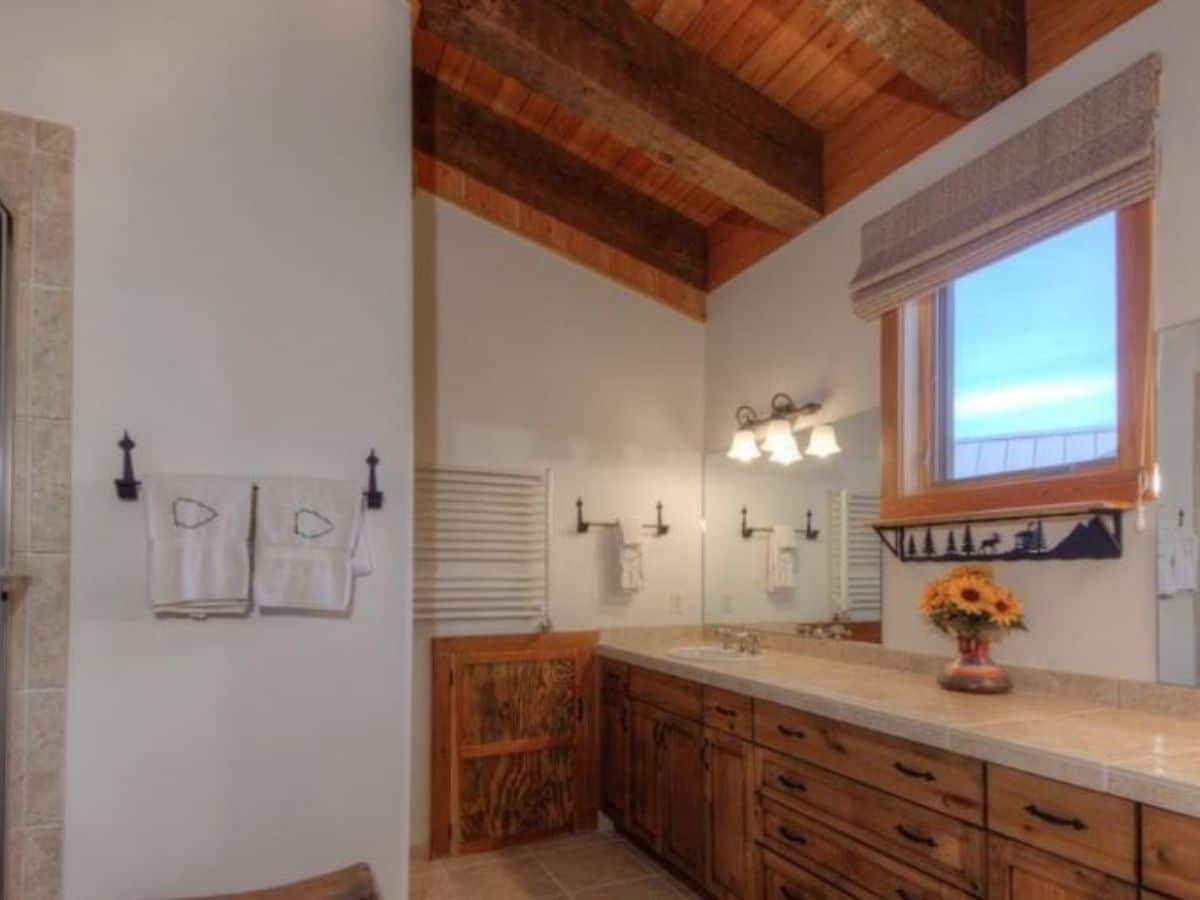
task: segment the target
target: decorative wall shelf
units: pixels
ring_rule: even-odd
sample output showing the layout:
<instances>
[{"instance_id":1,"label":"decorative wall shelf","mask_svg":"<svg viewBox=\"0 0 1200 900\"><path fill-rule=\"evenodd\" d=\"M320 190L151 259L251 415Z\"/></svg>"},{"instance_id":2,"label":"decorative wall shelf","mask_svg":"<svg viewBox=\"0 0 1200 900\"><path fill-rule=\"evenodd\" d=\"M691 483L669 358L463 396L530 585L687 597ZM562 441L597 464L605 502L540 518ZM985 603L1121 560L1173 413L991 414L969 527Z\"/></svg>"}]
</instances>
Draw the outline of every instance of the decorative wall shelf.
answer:
<instances>
[{"instance_id":1,"label":"decorative wall shelf","mask_svg":"<svg viewBox=\"0 0 1200 900\"><path fill-rule=\"evenodd\" d=\"M901 562L957 563L975 561L1022 561L1119 559L1123 553L1122 520L1124 509L1105 507L1065 509L1035 513L1024 511L955 519L874 523L873 527L885 547ZM1077 520L1075 525L1061 538L1052 542L1047 536L1045 522L1057 520ZM1021 523L1007 534L980 526Z\"/></svg>"}]
</instances>

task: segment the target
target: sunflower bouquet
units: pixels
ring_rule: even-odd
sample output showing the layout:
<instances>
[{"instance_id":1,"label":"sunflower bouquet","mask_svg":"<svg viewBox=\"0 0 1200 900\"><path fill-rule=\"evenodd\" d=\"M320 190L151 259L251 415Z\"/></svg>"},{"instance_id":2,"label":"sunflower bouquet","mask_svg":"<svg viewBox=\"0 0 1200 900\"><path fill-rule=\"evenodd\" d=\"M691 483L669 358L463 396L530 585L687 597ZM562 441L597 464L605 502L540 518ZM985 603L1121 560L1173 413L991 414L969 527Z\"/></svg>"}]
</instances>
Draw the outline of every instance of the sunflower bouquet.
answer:
<instances>
[{"instance_id":1,"label":"sunflower bouquet","mask_svg":"<svg viewBox=\"0 0 1200 900\"><path fill-rule=\"evenodd\" d=\"M1024 622L1022 605L1011 592L994 582L991 566L984 564L959 565L938 579L927 584L920 597L920 610L925 620L944 633L973 637L998 636L1013 630L1027 630Z\"/></svg>"}]
</instances>

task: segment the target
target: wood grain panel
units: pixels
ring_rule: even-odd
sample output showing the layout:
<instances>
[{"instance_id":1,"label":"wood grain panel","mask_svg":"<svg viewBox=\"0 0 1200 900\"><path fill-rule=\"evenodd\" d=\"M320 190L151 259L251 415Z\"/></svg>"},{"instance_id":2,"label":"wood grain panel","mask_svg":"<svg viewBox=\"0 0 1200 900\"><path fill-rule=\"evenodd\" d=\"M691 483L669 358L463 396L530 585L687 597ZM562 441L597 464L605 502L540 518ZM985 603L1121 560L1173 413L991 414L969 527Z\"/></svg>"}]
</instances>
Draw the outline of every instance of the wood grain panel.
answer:
<instances>
[{"instance_id":1,"label":"wood grain panel","mask_svg":"<svg viewBox=\"0 0 1200 900\"><path fill-rule=\"evenodd\" d=\"M709 728L747 740L751 740L753 729L753 701L750 697L711 686L705 686L703 690L704 718L705 725Z\"/></svg>"},{"instance_id":2,"label":"wood grain panel","mask_svg":"<svg viewBox=\"0 0 1200 900\"><path fill-rule=\"evenodd\" d=\"M435 856L482 851L575 828L595 827L596 793L595 632L433 639L432 775L431 782L431 852Z\"/></svg>"},{"instance_id":3,"label":"wood grain panel","mask_svg":"<svg viewBox=\"0 0 1200 900\"><path fill-rule=\"evenodd\" d=\"M1142 871L1143 883L1154 890L1186 900L1200 900L1200 820L1148 806L1142 808Z\"/></svg>"},{"instance_id":4,"label":"wood grain panel","mask_svg":"<svg viewBox=\"0 0 1200 900\"><path fill-rule=\"evenodd\" d=\"M459 823L460 852L490 849L519 840L524 841L569 829L574 826L576 765L572 748L564 747L544 752L533 752L464 760L462 771L461 803Z\"/></svg>"},{"instance_id":5,"label":"wood grain panel","mask_svg":"<svg viewBox=\"0 0 1200 900\"><path fill-rule=\"evenodd\" d=\"M426 154L418 152L414 154L414 176L417 186L470 212L533 241L548 250L595 271L645 296L701 322L706 319L706 294L615 247L587 243L589 236L509 195L505 194Z\"/></svg>"},{"instance_id":6,"label":"wood grain panel","mask_svg":"<svg viewBox=\"0 0 1200 900\"><path fill-rule=\"evenodd\" d=\"M772 850L809 868L829 882L843 885L851 883L866 890L872 897L903 898L910 900L965 900L970 896L829 827L782 805L766 800L762 804L760 840Z\"/></svg>"},{"instance_id":7,"label":"wood grain panel","mask_svg":"<svg viewBox=\"0 0 1200 900\"><path fill-rule=\"evenodd\" d=\"M1042 76L1140 13L1155 5L1158 0L1026 0L1028 76L1031 81Z\"/></svg>"},{"instance_id":8,"label":"wood grain panel","mask_svg":"<svg viewBox=\"0 0 1200 900\"><path fill-rule=\"evenodd\" d=\"M984 767L982 762L763 701L755 703L755 734L759 742L806 761L971 823L982 826L984 819Z\"/></svg>"},{"instance_id":9,"label":"wood grain panel","mask_svg":"<svg viewBox=\"0 0 1200 900\"><path fill-rule=\"evenodd\" d=\"M848 900L854 896L819 878L801 867L794 865L765 849L759 851L760 863L760 877L763 888L763 900Z\"/></svg>"},{"instance_id":10,"label":"wood grain panel","mask_svg":"<svg viewBox=\"0 0 1200 900\"><path fill-rule=\"evenodd\" d=\"M707 276L707 242L703 230L680 214L623 185L573 155L452 90L419 70L414 73L414 139L417 149L457 167L481 181L563 222L603 243L618 248L698 288L705 287Z\"/></svg>"},{"instance_id":11,"label":"wood grain panel","mask_svg":"<svg viewBox=\"0 0 1200 900\"><path fill-rule=\"evenodd\" d=\"M762 748L757 748L759 788L764 797L790 807L883 852L906 860L912 865L969 893L981 894L986 880L985 835L983 831L955 819Z\"/></svg>"},{"instance_id":12,"label":"wood grain panel","mask_svg":"<svg viewBox=\"0 0 1200 900\"><path fill-rule=\"evenodd\" d=\"M751 852L753 811L752 745L724 731L709 727L705 735L705 813L704 817L707 865L706 884L711 894L723 900L750 900L752 856Z\"/></svg>"},{"instance_id":13,"label":"wood grain panel","mask_svg":"<svg viewBox=\"0 0 1200 900\"><path fill-rule=\"evenodd\" d=\"M1024 0L833 0L811 0L841 25L881 54L906 75L931 93L950 111L969 118L978 116L1021 88L1026 78Z\"/></svg>"},{"instance_id":14,"label":"wood grain panel","mask_svg":"<svg viewBox=\"0 0 1200 900\"><path fill-rule=\"evenodd\" d=\"M632 698L688 719L701 720L703 713L702 688L700 684L652 670L635 666L630 669L629 692Z\"/></svg>"},{"instance_id":15,"label":"wood grain panel","mask_svg":"<svg viewBox=\"0 0 1200 900\"><path fill-rule=\"evenodd\" d=\"M802 227L821 215L820 135L686 45L645 21L622 3L580 5L522 0L491 3L428 0L422 5L421 26L466 49L656 159L668 162L681 176L784 230Z\"/></svg>"},{"instance_id":16,"label":"wood grain panel","mask_svg":"<svg viewBox=\"0 0 1200 900\"><path fill-rule=\"evenodd\" d=\"M1000 766L988 765L988 823L991 830L1012 838L1035 845L1057 855L1129 882L1136 881L1137 839L1136 807L1131 801L1039 777Z\"/></svg>"},{"instance_id":17,"label":"wood grain panel","mask_svg":"<svg viewBox=\"0 0 1200 900\"><path fill-rule=\"evenodd\" d=\"M1108 875L998 836L991 836L989 840L989 900L1134 900L1137 896L1137 889Z\"/></svg>"}]
</instances>

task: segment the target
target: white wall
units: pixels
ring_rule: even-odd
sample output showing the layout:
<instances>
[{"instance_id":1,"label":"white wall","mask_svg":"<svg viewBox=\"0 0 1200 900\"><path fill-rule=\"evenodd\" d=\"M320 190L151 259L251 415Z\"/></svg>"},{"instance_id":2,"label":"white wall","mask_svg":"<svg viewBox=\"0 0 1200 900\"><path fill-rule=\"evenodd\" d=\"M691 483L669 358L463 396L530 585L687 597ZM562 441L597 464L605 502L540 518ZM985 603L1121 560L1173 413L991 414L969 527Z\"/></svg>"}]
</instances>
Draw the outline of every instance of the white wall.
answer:
<instances>
[{"instance_id":1,"label":"white wall","mask_svg":"<svg viewBox=\"0 0 1200 900\"><path fill-rule=\"evenodd\" d=\"M703 326L468 213L422 193L416 197L417 259L416 330L418 463L552 469L553 523L550 553L551 615L556 631L628 625L699 624L701 617L701 464L704 345ZM614 593L604 542L614 540L610 529L576 535L574 503L582 495L588 519L609 520L630 513L652 522L659 499L671 532L663 538L648 537L644 546L645 590L630 598ZM414 666L414 844L427 842L429 726L429 628L418 629ZM530 630L530 623L512 623L508 629ZM503 628L486 625L472 630L493 633Z\"/></svg>"},{"instance_id":2,"label":"white wall","mask_svg":"<svg viewBox=\"0 0 1200 900\"><path fill-rule=\"evenodd\" d=\"M0 107L65 123L77 128L77 288L75 301L72 621L67 732L65 896L72 899L203 894L278 882L363 859L373 864L386 898L404 896L408 815L409 589L411 314L408 11L400 0L207 0L203 3L155 0L0 0ZM387 506L368 516L376 566L348 620L253 615L248 621L154 622L146 607L142 507L117 503L112 488L120 429L133 431L140 470L364 477L363 457L372 444L380 451Z\"/></svg>"},{"instance_id":3,"label":"white wall","mask_svg":"<svg viewBox=\"0 0 1200 900\"><path fill-rule=\"evenodd\" d=\"M1164 62L1162 118L1163 178L1157 207L1156 262L1158 322L1165 327L1200 315L1194 287L1200 280L1200 255L1195 252L1192 223L1200 203L1200 119L1194 115L1194 86L1200 82L1200 5L1191 0L1160 0L1159 4L869 190L709 298L706 447L715 450L728 441L734 408L779 390L826 401L825 415L832 419L878 405L878 326L859 321L851 314L847 287L858 262L860 229L862 224L1151 52L1161 51ZM1123 561L999 566L998 576L1028 602L1030 634L1016 636L998 652L1002 661L1149 680L1155 676L1155 605L1153 593L1153 530L1137 535L1130 526ZM914 605L920 587L934 572L928 567L888 562L885 571L884 640L891 647L945 653L945 639L930 633L916 615Z\"/></svg>"}]
</instances>

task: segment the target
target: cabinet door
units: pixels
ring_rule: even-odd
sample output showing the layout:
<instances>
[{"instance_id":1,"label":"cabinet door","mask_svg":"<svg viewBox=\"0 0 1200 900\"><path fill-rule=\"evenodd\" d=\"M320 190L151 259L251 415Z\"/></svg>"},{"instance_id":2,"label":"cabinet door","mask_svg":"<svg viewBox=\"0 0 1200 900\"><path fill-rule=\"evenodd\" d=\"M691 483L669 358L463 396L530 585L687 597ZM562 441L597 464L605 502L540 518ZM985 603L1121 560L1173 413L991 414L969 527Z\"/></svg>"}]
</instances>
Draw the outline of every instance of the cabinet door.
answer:
<instances>
[{"instance_id":1,"label":"cabinet door","mask_svg":"<svg viewBox=\"0 0 1200 900\"><path fill-rule=\"evenodd\" d=\"M618 827L625 827L628 800L630 739L629 728L629 703L623 699L614 702L606 701L602 704L600 721L601 735L601 808Z\"/></svg>"},{"instance_id":2,"label":"cabinet door","mask_svg":"<svg viewBox=\"0 0 1200 900\"><path fill-rule=\"evenodd\" d=\"M989 897L993 900L1135 900L1137 892L1134 887L1110 876L995 835L989 835L990 888Z\"/></svg>"},{"instance_id":3,"label":"cabinet door","mask_svg":"<svg viewBox=\"0 0 1200 900\"><path fill-rule=\"evenodd\" d=\"M661 713L661 773L663 789L663 816L661 846L664 857L697 882L703 882L705 873L704 832L705 797L703 787L705 776L703 761L704 749L703 726L697 721L691 721L669 713Z\"/></svg>"},{"instance_id":4,"label":"cabinet door","mask_svg":"<svg viewBox=\"0 0 1200 900\"><path fill-rule=\"evenodd\" d=\"M710 727L706 732L705 764L706 772L706 803L707 885L710 893L722 900L748 900L750 805L749 799L750 765L749 745L744 741Z\"/></svg>"},{"instance_id":5,"label":"cabinet door","mask_svg":"<svg viewBox=\"0 0 1200 900\"><path fill-rule=\"evenodd\" d=\"M639 702L630 702L629 707L629 731L628 802L626 808L625 827L630 834L652 847L658 848L662 821L659 758L660 712Z\"/></svg>"}]
</instances>

